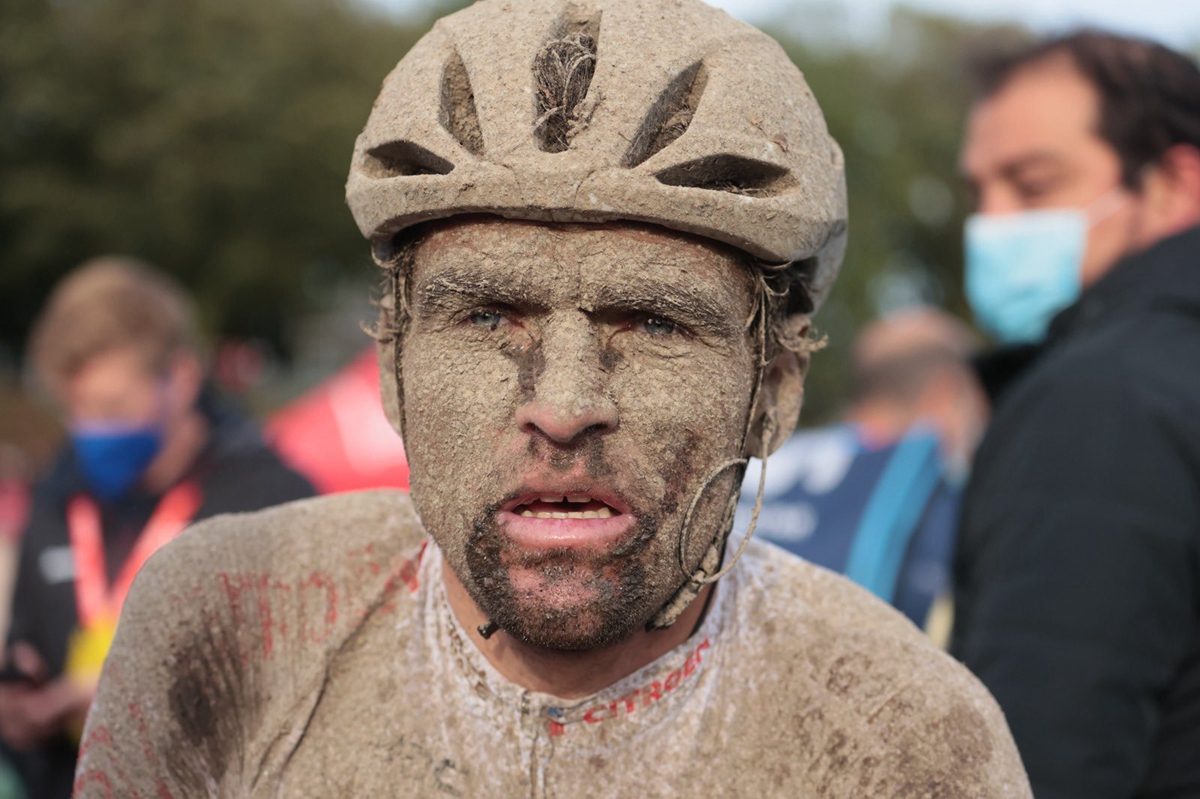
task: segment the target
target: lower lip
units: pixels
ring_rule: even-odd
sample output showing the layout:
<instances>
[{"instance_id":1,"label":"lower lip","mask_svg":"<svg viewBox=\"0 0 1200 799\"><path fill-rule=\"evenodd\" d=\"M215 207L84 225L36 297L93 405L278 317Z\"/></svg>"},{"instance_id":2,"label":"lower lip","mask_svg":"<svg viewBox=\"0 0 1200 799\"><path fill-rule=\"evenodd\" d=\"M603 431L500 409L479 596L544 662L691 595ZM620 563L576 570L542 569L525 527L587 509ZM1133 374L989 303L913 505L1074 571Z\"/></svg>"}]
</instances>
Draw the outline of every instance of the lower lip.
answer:
<instances>
[{"instance_id":1,"label":"lower lip","mask_svg":"<svg viewBox=\"0 0 1200 799\"><path fill-rule=\"evenodd\" d=\"M521 548L531 550L579 549L606 550L623 540L633 527L633 514L621 514L607 518L595 519L530 518L508 511L498 511L497 518L499 525L508 538Z\"/></svg>"}]
</instances>

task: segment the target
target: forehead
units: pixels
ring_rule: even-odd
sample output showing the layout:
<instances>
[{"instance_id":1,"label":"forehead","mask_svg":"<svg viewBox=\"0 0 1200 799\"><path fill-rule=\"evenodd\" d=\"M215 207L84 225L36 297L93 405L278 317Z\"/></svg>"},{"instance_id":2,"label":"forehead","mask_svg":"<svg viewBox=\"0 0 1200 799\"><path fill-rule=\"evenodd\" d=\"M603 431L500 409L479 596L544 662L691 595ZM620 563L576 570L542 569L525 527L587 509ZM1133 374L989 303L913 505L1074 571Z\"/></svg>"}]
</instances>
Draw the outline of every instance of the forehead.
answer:
<instances>
[{"instance_id":1,"label":"forehead","mask_svg":"<svg viewBox=\"0 0 1200 799\"><path fill-rule=\"evenodd\" d=\"M1082 147L1090 148L1102 143L1096 132L1100 108L1098 91L1065 57L1050 57L1043 61L1021 68L994 94L976 105L970 112L961 160L963 171L977 177L1030 156L1071 157Z\"/></svg>"},{"instance_id":2,"label":"forehead","mask_svg":"<svg viewBox=\"0 0 1200 799\"><path fill-rule=\"evenodd\" d=\"M648 289L695 294L731 313L748 312L752 283L746 257L730 247L689 235L638 223L582 224L553 224L480 218L467 218L437 225L421 238L414 257L413 285L446 280L502 282L510 289L528 289L540 303L554 299L585 300L601 293L609 296L625 291L643 295Z\"/></svg>"}]
</instances>

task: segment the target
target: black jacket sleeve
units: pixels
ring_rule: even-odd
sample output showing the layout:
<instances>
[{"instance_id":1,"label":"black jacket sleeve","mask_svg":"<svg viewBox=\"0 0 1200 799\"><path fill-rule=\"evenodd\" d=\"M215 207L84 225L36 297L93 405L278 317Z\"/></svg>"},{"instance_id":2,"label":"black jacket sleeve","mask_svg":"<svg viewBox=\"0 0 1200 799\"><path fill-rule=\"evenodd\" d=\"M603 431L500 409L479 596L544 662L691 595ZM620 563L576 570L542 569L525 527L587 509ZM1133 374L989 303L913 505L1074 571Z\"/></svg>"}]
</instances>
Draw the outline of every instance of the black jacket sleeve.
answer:
<instances>
[{"instance_id":1,"label":"black jacket sleeve","mask_svg":"<svg viewBox=\"0 0 1200 799\"><path fill-rule=\"evenodd\" d=\"M31 641L36 628L33 617L33 607L36 603L34 595L35 587L34 583L35 575L33 570L37 568L36 556L33 550L33 542L28 523L21 538L10 609L10 620L6 638L6 646L10 646L17 641Z\"/></svg>"},{"instance_id":2,"label":"black jacket sleeve","mask_svg":"<svg viewBox=\"0 0 1200 799\"><path fill-rule=\"evenodd\" d=\"M989 434L969 490L956 569L959 588L953 652L984 681L1005 711L1038 799L1131 797L1145 777L1160 718L1156 698L1166 689L1187 653L1197 601L1197 532L1200 528L1195 463L1179 443L1178 430L1197 421L1179 418L1179 407L1112 371L1092 369L1053 376L1013 398Z\"/></svg>"},{"instance_id":3,"label":"black jacket sleeve","mask_svg":"<svg viewBox=\"0 0 1200 799\"><path fill-rule=\"evenodd\" d=\"M52 507L41 497L36 496L21 538L10 613L10 623L7 635L7 645L20 641L31 644L48 663L52 673L57 673L65 653L65 642L55 642L56 637L64 637L75 622L73 607L65 603L64 597L70 590L70 586L48 586L41 561L47 556L47 547L57 544L59 537L65 543L65 532L62 528L61 512ZM60 556L64 553L60 549L56 554Z\"/></svg>"}]
</instances>

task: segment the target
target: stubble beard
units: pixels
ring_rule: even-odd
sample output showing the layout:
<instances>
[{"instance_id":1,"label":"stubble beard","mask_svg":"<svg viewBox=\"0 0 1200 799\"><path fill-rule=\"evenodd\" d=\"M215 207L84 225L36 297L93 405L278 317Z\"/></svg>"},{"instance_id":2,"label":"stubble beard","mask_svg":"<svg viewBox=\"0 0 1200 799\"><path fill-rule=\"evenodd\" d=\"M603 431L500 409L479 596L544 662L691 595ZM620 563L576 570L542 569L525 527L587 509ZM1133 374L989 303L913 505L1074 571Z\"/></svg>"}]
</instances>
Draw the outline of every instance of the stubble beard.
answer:
<instances>
[{"instance_id":1,"label":"stubble beard","mask_svg":"<svg viewBox=\"0 0 1200 799\"><path fill-rule=\"evenodd\" d=\"M496 626L528 645L554 650L575 651L597 649L623 641L645 626L675 589L663 592L661 578L647 562L659 532L656 518L641 514L629 538L611 551L598 554L565 549L536 553L521 552L509 542L496 521L497 504L473 521L472 534L466 548L466 563L470 579L463 581L478 606ZM554 598L554 587L565 582L589 591L592 597L584 601L564 603ZM537 574L539 587L532 591L519 591L512 583L509 571L516 568Z\"/></svg>"}]
</instances>

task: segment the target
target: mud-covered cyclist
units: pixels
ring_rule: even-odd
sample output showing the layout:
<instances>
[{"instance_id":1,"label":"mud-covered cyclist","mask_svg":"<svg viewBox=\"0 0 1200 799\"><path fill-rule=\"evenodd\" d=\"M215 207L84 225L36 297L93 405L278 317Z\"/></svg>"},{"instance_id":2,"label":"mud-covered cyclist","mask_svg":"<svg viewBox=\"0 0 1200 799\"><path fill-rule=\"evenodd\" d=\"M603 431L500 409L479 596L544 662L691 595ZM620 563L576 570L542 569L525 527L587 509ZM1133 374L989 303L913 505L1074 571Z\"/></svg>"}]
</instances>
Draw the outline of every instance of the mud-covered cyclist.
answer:
<instances>
[{"instance_id":1,"label":"mud-covered cyclist","mask_svg":"<svg viewBox=\"0 0 1200 799\"><path fill-rule=\"evenodd\" d=\"M78 778L81 796L100 796L110 786L163 787L173 795L330 796L677 796L693 791L732 796L1028 796L1027 784L1004 721L985 690L897 614L840 578L743 538L727 539L745 458L766 455L795 427L810 350L810 319L836 275L847 231L842 158L800 73L770 38L697 1L483 2L440 22L389 75L355 151L347 193L352 212L389 279L379 334L385 400L411 460L413 501L394 493L343 495L210 523L192 531L149 566L133 590L88 728Z\"/></svg>"}]
</instances>

